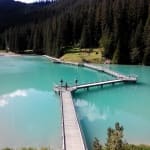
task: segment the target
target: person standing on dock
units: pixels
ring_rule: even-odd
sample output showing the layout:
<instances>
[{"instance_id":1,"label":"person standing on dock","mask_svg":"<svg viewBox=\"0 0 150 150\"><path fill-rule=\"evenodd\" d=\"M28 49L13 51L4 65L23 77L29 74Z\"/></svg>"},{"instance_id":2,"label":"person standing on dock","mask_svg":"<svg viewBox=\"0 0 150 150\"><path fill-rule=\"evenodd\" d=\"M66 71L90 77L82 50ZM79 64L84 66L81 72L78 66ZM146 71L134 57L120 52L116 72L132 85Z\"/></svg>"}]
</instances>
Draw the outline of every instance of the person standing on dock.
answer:
<instances>
[{"instance_id":1,"label":"person standing on dock","mask_svg":"<svg viewBox=\"0 0 150 150\"><path fill-rule=\"evenodd\" d=\"M61 89L63 85L63 80L61 79L60 81L61 85Z\"/></svg>"},{"instance_id":2,"label":"person standing on dock","mask_svg":"<svg viewBox=\"0 0 150 150\"><path fill-rule=\"evenodd\" d=\"M75 83L76 87L77 86L78 80L76 78Z\"/></svg>"},{"instance_id":3,"label":"person standing on dock","mask_svg":"<svg viewBox=\"0 0 150 150\"><path fill-rule=\"evenodd\" d=\"M65 88L67 90L68 85L66 81Z\"/></svg>"}]
</instances>

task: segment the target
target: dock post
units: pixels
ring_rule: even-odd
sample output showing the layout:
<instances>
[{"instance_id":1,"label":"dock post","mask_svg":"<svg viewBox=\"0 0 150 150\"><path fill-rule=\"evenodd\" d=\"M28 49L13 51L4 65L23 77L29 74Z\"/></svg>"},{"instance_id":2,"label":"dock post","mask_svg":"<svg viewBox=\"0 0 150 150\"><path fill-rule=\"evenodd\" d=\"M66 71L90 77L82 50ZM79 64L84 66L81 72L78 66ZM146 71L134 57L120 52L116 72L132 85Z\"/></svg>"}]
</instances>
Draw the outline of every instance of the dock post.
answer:
<instances>
[{"instance_id":1,"label":"dock post","mask_svg":"<svg viewBox=\"0 0 150 150\"><path fill-rule=\"evenodd\" d=\"M65 88L67 90L68 85L66 81Z\"/></svg>"},{"instance_id":2,"label":"dock post","mask_svg":"<svg viewBox=\"0 0 150 150\"><path fill-rule=\"evenodd\" d=\"M78 80L76 78L75 83L76 87L77 86Z\"/></svg>"},{"instance_id":3,"label":"dock post","mask_svg":"<svg viewBox=\"0 0 150 150\"><path fill-rule=\"evenodd\" d=\"M63 80L62 79L60 80L61 86L62 88L63 85Z\"/></svg>"}]
</instances>

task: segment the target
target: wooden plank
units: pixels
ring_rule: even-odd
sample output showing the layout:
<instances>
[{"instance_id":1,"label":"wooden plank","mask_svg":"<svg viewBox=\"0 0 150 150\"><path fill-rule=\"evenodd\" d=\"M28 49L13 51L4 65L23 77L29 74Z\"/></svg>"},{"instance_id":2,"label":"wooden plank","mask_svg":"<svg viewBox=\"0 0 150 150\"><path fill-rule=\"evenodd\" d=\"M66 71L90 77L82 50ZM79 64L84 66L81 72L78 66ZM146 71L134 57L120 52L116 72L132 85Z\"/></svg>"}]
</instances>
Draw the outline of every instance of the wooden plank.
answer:
<instances>
[{"instance_id":1,"label":"wooden plank","mask_svg":"<svg viewBox=\"0 0 150 150\"><path fill-rule=\"evenodd\" d=\"M67 91L65 90L71 91L69 92L75 91L79 89L86 88L88 88L96 86L101 86L109 84L113 84L121 82L136 82L136 79L131 77L132 78L124 77L125 78L121 77L123 78L113 79L115 80L104 81L89 83L87 83L75 86L71 86L66 89L65 87L58 86L53 89L57 92L62 91Z\"/></svg>"},{"instance_id":2,"label":"wooden plank","mask_svg":"<svg viewBox=\"0 0 150 150\"><path fill-rule=\"evenodd\" d=\"M64 128L63 126L64 131L65 143L64 141L65 145L65 150L83 150L87 149L85 147L85 141L83 139L81 131L77 118L73 102L72 97L70 91L63 91L61 95L62 97L63 112L63 116Z\"/></svg>"},{"instance_id":3,"label":"wooden plank","mask_svg":"<svg viewBox=\"0 0 150 150\"><path fill-rule=\"evenodd\" d=\"M105 73L113 76L118 78L123 77L123 78L126 77L125 75L121 74L106 68L100 66L96 66L91 64L84 64L84 66L85 66L92 69L99 71L101 71Z\"/></svg>"},{"instance_id":4,"label":"wooden plank","mask_svg":"<svg viewBox=\"0 0 150 150\"><path fill-rule=\"evenodd\" d=\"M116 83L125 81L120 79L116 79L114 80L107 81L99 82L98 82L86 84L76 86L76 89L87 88L94 87L95 86L99 86L103 85Z\"/></svg>"},{"instance_id":5,"label":"wooden plank","mask_svg":"<svg viewBox=\"0 0 150 150\"><path fill-rule=\"evenodd\" d=\"M95 70L100 71L113 76L117 78L123 78L127 80L128 82L132 81L130 82L136 82L137 78L136 80L136 77L127 76L122 74L115 71L113 71L107 68L100 66L96 66L92 64L82 63L82 67L83 66L84 66L91 69ZM59 63L70 65L79 66L81 65L80 63L68 62L63 61L57 58L52 57L45 55L44 56L52 60L56 63L56 62Z\"/></svg>"}]
</instances>

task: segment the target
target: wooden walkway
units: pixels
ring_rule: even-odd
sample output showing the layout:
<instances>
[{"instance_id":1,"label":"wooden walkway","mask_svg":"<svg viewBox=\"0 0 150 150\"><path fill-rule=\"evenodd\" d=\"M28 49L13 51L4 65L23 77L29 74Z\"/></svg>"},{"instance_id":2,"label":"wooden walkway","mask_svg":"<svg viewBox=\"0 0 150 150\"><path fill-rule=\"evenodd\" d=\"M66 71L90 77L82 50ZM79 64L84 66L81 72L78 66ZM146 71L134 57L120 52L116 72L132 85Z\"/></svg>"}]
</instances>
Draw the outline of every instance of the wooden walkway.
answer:
<instances>
[{"instance_id":1,"label":"wooden walkway","mask_svg":"<svg viewBox=\"0 0 150 150\"><path fill-rule=\"evenodd\" d=\"M55 86L54 89L56 92L60 93L60 91L68 91L72 92L80 89L85 89L85 88L89 89L91 87L95 87L99 86L103 87L105 85L111 84L115 85L113 84L122 82L124 83L128 82L132 82L132 83L136 82L136 79L128 78L119 78L121 79L116 79L105 81L94 82L92 83L87 83L73 86L69 86L68 85L67 90L65 86Z\"/></svg>"},{"instance_id":2,"label":"wooden walkway","mask_svg":"<svg viewBox=\"0 0 150 150\"><path fill-rule=\"evenodd\" d=\"M103 72L107 74L115 77L116 78L121 78L121 79L123 78L129 81L133 81L137 80L137 77L133 76L134 75L130 76L127 76L112 70L105 67L93 65L94 64L85 63L81 63L69 62L63 61L57 58L52 57L45 55L43 55L53 61L55 63L57 63L69 65L80 66L85 67L98 71Z\"/></svg>"},{"instance_id":3,"label":"wooden walkway","mask_svg":"<svg viewBox=\"0 0 150 150\"><path fill-rule=\"evenodd\" d=\"M77 118L71 93L74 91L79 90L77 89L87 88L87 89L91 87L107 85L108 84L113 84L123 82L136 82L136 80L123 78L122 79L120 78L121 79L116 79L107 81L90 83L73 86L67 87L67 88L64 86L55 86L54 88L55 92L57 92L61 98L62 102L62 116L63 134L63 144L62 149L65 150L87 150L86 143L83 137L85 136L83 134L82 136L82 131L81 129Z\"/></svg>"},{"instance_id":4,"label":"wooden walkway","mask_svg":"<svg viewBox=\"0 0 150 150\"><path fill-rule=\"evenodd\" d=\"M60 94L60 96L62 100L62 112L63 132L63 145L62 149L65 150L86 150L85 140L84 142L82 135L82 134L79 123L78 122L74 106L71 93L70 91L66 91L62 90Z\"/></svg>"},{"instance_id":5,"label":"wooden walkway","mask_svg":"<svg viewBox=\"0 0 150 150\"><path fill-rule=\"evenodd\" d=\"M107 81L102 81L98 82L81 84L82 85L68 86L67 88L64 86L55 86L54 88L55 92L57 92L61 98L62 102L62 121L63 137L63 141L62 150L87 150L86 141L85 143L84 137L77 118L71 93L79 89L85 88L89 89L91 87L101 86L105 85L118 83L122 82L126 83L127 82L136 82L137 80L137 78L132 76L127 76L111 70L103 67L101 66L97 66L90 64L85 63L81 63L65 62L59 59L47 56L45 57L47 57L53 61L55 63L60 63L70 65L86 67L97 71L103 72L114 77L115 77L115 79Z\"/></svg>"},{"instance_id":6,"label":"wooden walkway","mask_svg":"<svg viewBox=\"0 0 150 150\"><path fill-rule=\"evenodd\" d=\"M104 81L91 83L83 84L72 87L71 86L72 90L72 91L76 91L75 90L87 88L87 89L91 87L101 86L102 87L105 85L109 84L113 84L121 82L125 82L124 81L123 79L114 79L116 80Z\"/></svg>"},{"instance_id":7,"label":"wooden walkway","mask_svg":"<svg viewBox=\"0 0 150 150\"><path fill-rule=\"evenodd\" d=\"M117 78L123 78L127 80L136 80L136 77L131 76L127 76L117 72L101 66L96 66L92 64L89 64L85 63L84 66L91 69L106 73L107 74L113 76Z\"/></svg>"}]
</instances>

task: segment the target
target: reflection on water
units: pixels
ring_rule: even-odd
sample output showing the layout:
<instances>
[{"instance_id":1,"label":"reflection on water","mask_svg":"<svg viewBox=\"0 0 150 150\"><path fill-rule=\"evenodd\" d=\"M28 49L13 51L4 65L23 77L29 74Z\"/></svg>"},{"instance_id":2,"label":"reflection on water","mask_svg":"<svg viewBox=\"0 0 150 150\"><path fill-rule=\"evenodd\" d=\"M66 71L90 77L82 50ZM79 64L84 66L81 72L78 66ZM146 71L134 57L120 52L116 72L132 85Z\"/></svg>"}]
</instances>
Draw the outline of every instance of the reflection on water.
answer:
<instances>
[{"instance_id":1,"label":"reflection on water","mask_svg":"<svg viewBox=\"0 0 150 150\"><path fill-rule=\"evenodd\" d=\"M16 97L23 97L27 96L27 91L25 90L17 90L11 93L5 94L0 96L0 107L3 107L8 104L8 101Z\"/></svg>"},{"instance_id":2,"label":"reflection on water","mask_svg":"<svg viewBox=\"0 0 150 150\"><path fill-rule=\"evenodd\" d=\"M59 135L60 129L59 106L58 102L55 97L55 93L54 92L44 91L39 91L35 89L23 89L21 90L19 89L15 91L7 94L5 94L0 96L0 121L1 119L0 132L1 136L0 137L0 147L8 146L11 147L36 146L34 147L48 146L52 145L52 147L59 148L60 144L60 139ZM50 135L52 134L53 136Z\"/></svg>"},{"instance_id":3,"label":"reflection on water","mask_svg":"<svg viewBox=\"0 0 150 150\"><path fill-rule=\"evenodd\" d=\"M80 112L79 115L79 119L82 120L85 116L88 120L88 121L92 122L98 120L106 120L107 118L107 112L110 110L108 109L104 111L101 110L101 111L94 105L96 104L93 104L84 100L77 99L75 103L75 106L79 108L78 111Z\"/></svg>"}]
</instances>

